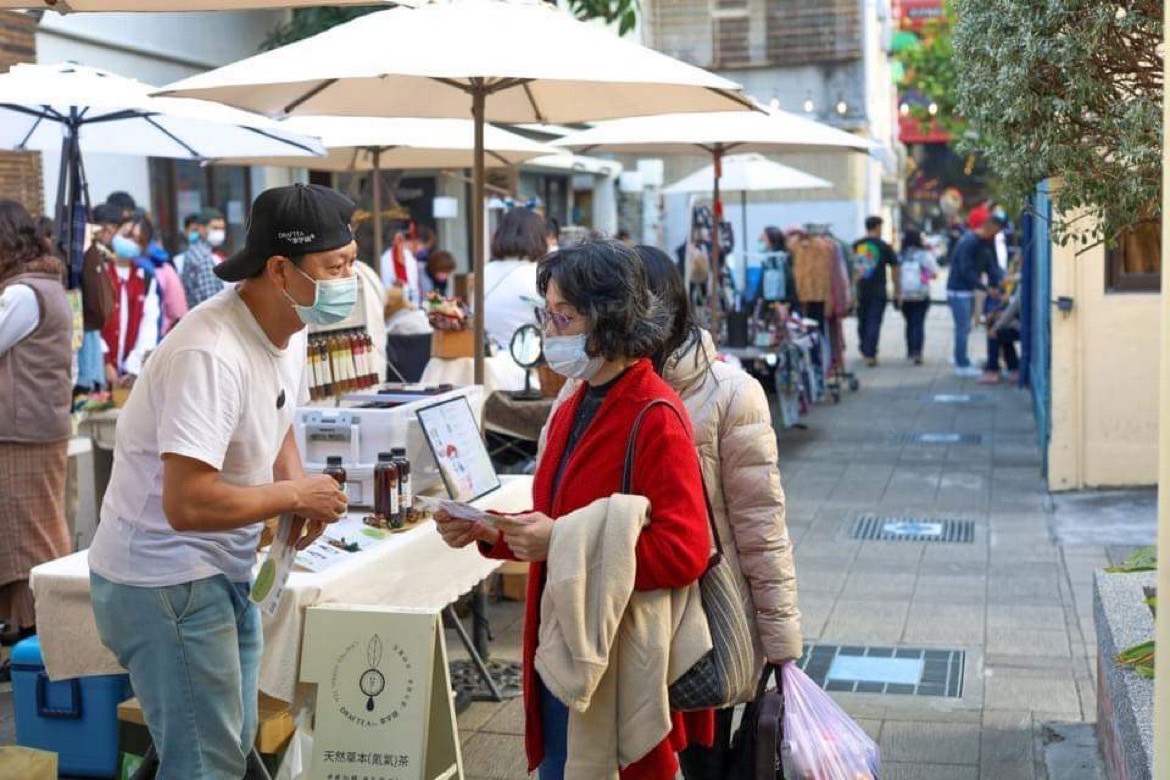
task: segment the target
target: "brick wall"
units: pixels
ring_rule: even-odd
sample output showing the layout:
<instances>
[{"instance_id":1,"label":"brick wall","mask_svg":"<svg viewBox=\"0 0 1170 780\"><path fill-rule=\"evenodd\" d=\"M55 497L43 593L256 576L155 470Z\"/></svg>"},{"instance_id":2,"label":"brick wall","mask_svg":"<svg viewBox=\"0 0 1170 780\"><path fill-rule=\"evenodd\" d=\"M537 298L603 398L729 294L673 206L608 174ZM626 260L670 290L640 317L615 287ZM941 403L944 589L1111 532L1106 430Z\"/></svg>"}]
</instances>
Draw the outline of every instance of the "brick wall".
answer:
<instances>
[{"instance_id":1,"label":"brick wall","mask_svg":"<svg viewBox=\"0 0 1170 780\"><path fill-rule=\"evenodd\" d=\"M34 152L20 152L0 151L0 198L15 199L24 204L31 214L38 215L44 212L40 153ZM15 12L0 12L0 72L5 72L19 62L35 62L35 32L38 20L34 15Z\"/></svg>"}]
</instances>

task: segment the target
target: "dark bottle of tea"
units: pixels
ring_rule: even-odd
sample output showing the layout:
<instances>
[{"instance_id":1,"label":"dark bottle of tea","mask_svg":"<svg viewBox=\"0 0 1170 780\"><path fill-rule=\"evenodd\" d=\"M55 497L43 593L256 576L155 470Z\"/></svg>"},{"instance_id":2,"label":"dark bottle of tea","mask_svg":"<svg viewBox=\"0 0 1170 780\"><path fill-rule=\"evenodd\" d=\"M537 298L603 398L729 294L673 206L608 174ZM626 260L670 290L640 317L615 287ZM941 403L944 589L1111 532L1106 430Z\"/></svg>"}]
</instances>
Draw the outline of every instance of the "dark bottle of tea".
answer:
<instances>
[{"instance_id":1,"label":"dark bottle of tea","mask_svg":"<svg viewBox=\"0 0 1170 780\"><path fill-rule=\"evenodd\" d=\"M374 470L374 515L394 529L402 526L403 518L400 501L400 479L399 466L392 453L384 452L378 454L378 461Z\"/></svg>"}]
</instances>

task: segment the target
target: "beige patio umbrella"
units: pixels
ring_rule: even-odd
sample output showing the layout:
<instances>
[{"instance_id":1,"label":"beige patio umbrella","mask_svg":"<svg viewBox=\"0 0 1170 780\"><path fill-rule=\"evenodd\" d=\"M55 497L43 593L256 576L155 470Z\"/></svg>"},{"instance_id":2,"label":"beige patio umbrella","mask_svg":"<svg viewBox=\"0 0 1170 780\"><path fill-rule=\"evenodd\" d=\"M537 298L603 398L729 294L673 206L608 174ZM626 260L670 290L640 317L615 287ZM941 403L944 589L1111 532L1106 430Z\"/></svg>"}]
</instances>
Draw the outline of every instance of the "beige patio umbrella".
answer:
<instances>
[{"instance_id":1,"label":"beige patio umbrella","mask_svg":"<svg viewBox=\"0 0 1170 780\"><path fill-rule=\"evenodd\" d=\"M574 122L677 111L749 110L753 108L733 82L621 38L600 27L578 21L547 3L532 1L456 0L448 3L394 9L365 16L308 39L172 84L164 90L168 94L210 99L272 115L320 115L458 118L470 117L475 121L474 204L484 203L485 123ZM481 282L486 258L483 209L472 209L474 271ZM483 380L483 285L475 285L475 381Z\"/></svg>"},{"instance_id":2,"label":"beige patio umbrella","mask_svg":"<svg viewBox=\"0 0 1170 780\"><path fill-rule=\"evenodd\" d=\"M327 153L325 157L241 157L216 160L216 164L298 167L331 172L361 171L373 173L373 209L375 216L382 213L380 171L387 169L435 169L468 168L473 166L475 131L473 122L468 119L440 119L314 116L294 116L279 124L288 131L319 138ZM484 128L485 166L490 167L506 167L551 154L571 157L566 151L537 142L503 129L489 125ZM380 272L383 240L381 218L374 221L374 267Z\"/></svg>"},{"instance_id":3,"label":"beige patio umbrella","mask_svg":"<svg viewBox=\"0 0 1170 780\"><path fill-rule=\"evenodd\" d=\"M875 146L871 141L792 113L771 109L756 104L757 112L713 112L634 117L599 123L592 128L555 140L552 144L583 153L603 152L640 155L711 155L713 178L711 188L715 205L713 225L711 266L712 272L711 319L713 334L718 332L718 294L714 286L719 284L721 270L718 229L722 215L721 184L725 155L732 152L739 153L757 152L766 153L839 151L848 152L871 152Z\"/></svg>"}]
</instances>

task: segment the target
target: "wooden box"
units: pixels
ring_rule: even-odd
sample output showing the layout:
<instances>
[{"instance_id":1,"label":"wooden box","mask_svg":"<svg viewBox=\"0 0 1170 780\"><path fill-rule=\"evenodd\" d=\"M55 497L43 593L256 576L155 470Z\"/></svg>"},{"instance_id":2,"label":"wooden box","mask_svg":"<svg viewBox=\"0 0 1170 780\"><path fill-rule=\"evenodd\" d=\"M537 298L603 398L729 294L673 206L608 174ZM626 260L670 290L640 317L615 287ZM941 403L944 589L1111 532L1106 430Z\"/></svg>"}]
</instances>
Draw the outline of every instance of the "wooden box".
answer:
<instances>
[{"instance_id":1,"label":"wooden box","mask_svg":"<svg viewBox=\"0 0 1170 780\"><path fill-rule=\"evenodd\" d=\"M452 331L434 330L432 340L432 357L447 359L470 358L474 356L474 334L470 328L462 331Z\"/></svg>"}]
</instances>

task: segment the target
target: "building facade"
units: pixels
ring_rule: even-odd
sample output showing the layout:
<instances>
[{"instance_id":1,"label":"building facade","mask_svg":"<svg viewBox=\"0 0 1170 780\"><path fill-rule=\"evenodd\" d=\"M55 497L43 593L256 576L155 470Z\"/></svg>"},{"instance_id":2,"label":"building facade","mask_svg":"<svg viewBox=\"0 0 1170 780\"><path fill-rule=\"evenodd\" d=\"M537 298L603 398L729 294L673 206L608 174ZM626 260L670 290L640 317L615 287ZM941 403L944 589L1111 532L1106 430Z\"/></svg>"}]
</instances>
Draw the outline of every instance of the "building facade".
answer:
<instances>
[{"instance_id":1,"label":"building facade","mask_svg":"<svg viewBox=\"0 0 1170 780\"><path fill-rule=\"evenodd\" d=\"M877 141L882 151L872 156L845 153L768 155L776 160L833 182L833 189L749 194L746 199L748 247L764 226L809 222L828 223L843 237L860 235L865 216L881 212L893 217L899 197L899 159L896 117L896 94L891 73L888 49L892 26L889 0L825 0L815 3L804 0L642 0L642 30L644 44L670 55L716 72L743 85L746 92L764 104L806 116ZM673 196L666 202L665 219L658 232L664 245L672 247L685 239L689 216L686 196ZM710 163L710 158L664 158L664 180L667 185ZM738 194L725 198L725 214L738 234L744 221Z\"/></svg>"}]
</instances>

